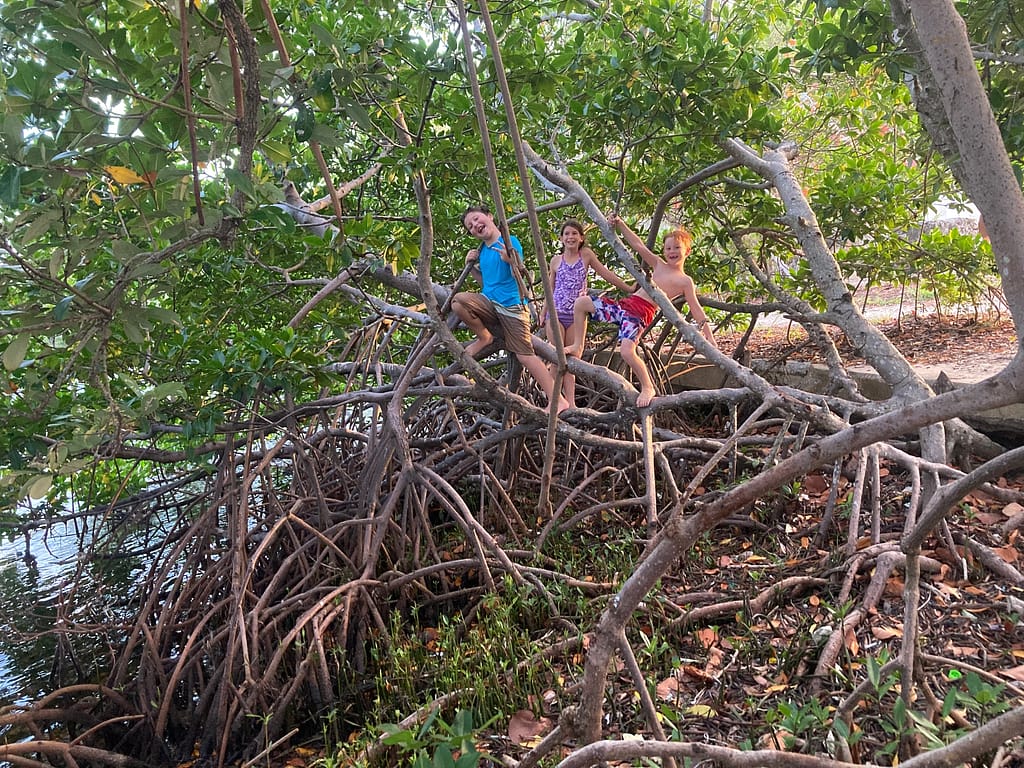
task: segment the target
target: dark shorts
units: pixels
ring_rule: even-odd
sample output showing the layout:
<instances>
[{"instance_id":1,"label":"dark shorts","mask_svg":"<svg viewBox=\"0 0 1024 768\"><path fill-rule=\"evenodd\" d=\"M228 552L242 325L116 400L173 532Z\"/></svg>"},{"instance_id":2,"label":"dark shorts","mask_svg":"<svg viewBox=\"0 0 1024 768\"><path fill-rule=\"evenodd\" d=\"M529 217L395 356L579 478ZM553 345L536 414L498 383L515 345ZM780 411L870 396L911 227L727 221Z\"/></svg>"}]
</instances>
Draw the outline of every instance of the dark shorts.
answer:
<instances>
[{"instance_id":1,"label":"dark shorts","mask_svg":"<svg viewBox=\"0 0 1024 768\"><path fill-rule=\"evenodd\" d=\"M499 332L504 338L505 349L514 354L530 355L534 354L531 336L529 311L526 305L507 307L497 305L480 293L464 292L459 297L460 303L478 319L493 333Z\"/></svg>"}]
</instances>

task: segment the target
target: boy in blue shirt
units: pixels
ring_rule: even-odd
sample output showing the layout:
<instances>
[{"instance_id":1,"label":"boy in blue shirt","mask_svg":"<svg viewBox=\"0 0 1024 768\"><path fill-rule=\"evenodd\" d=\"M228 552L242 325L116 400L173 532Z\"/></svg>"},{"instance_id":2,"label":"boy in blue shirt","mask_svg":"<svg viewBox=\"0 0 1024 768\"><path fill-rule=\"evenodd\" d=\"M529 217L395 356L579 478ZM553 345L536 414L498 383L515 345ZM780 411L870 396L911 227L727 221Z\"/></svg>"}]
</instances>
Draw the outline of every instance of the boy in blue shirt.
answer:
<instances>
[{"instance_id":1,"label":"boy in blue shirt","mask_svg":"<svg viewBox=\"0 0 1024 768\"><path fill-rule=\"evenodd\" d=\"M462 215L462 224L471 235L481 241L481 246L466 253L466 264L475 263L473 273L482 287L482 293L458 292L452 300L452 309L477 338L465 349L471 356L478 353L494 342L494 333L501 329L506 349L515 355L523 366L534 378L551 401L554 381L544 362L535 354L532 344L527 299L521 295L513 270L513 259L522 260L522 247L517 238L510 235L512 253L508 251L493 217L485 206L470 206ZM568 401L558 395L558 412L569 407Z\"/></svg>"}]
</instances>

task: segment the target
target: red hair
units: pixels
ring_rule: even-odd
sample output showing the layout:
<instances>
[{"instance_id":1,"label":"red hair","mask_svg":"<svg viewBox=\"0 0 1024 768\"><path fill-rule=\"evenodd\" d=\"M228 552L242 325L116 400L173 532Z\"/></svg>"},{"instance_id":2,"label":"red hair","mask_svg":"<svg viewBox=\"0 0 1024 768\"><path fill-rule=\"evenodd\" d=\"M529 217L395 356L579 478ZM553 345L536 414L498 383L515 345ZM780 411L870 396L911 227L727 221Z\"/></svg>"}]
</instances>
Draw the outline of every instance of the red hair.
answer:
<instances>
[{"instance_id":1,"label":"red hair","mask_svg":"<svg viewBox=\"0 0 1024 768\"><path fill-rule=\"evenodd\" d=\"M668 232L665 236L665 241L672 239L677 240L684 255L688 255L692 246L692 236L690 232L683 228L679 227Z\"/></svg>"}]
</instances>

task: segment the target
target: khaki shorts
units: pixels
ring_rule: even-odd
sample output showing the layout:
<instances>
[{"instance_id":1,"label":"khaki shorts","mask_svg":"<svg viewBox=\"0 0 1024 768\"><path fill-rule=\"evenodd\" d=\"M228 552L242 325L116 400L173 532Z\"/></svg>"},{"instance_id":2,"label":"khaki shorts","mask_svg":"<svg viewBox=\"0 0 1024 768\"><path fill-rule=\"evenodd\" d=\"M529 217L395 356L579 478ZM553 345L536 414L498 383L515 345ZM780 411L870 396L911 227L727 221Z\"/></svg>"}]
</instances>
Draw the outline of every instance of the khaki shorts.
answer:
<instances>
[{"instance_id":1,"label":"khaki shorts","mask_svg":"<svg viewBox=\"0 0 1024 768\"><path fill-rule=\"evenodd\" d=\"M491 300L479 293L464 292L459 295L459 302L474 315L493 334L503 336L505 349L516 355L534 355L531 337L529 312L525 305L514 307L505 307L494 304Z\"/></svg>"}]
</instances>

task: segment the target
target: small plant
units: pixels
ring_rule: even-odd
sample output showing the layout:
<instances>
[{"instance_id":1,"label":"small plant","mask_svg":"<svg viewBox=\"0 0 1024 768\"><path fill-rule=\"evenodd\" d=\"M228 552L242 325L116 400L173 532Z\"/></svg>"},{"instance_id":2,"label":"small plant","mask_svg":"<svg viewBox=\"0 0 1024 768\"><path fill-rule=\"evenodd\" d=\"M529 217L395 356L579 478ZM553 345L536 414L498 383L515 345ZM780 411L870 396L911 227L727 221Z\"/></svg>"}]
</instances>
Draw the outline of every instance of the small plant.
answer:
<instances>
[{"instance_id":1,"label":"small plant","mask_svg":"<svg viewBox=\"0 0 1024 768\"><path fill-rule=\"evenodd\" d=\"M1010 709L1010 703L1002 696L1006 686L1000 684L994 685L984 681L976 672L968 672L965 676L957 670L951 670L947 676L950 681L963 681L965 689L955 686L950 688L943 702L942 717L945 722L955 708L960 708L970 715L976 716L979 722L989 719Z\"/></svg>"},{"instance_id":2,"label":"small plant","mask_svg":"<svg viewBox=\"0 0 1024 768\"><path fill-rule=\"evenodd\" d=\"M821 734L827 731L831 720L831 710L813 698L802 705L788 700L779 702L774 708L766 713L765 720L774 732L781 732L783 743L779 745L787 750L793 748L798 741L804 742L805 750L817 751L812 746L812 740L821 738Z\"/></svg>"},{"instance_id":3,"label":"small plant","mask_svg":"<svg viewBox=\"0 0 1024 768\"><path fill-rule=\"evenodd\" d=\"M418 731L400 728L393 724L385 724L380 728L386 735L382 738L383 743L397 748L406 757L411 768L476 768L482 759L497 761L489 755L478 751L475 744L472 712L465 710L458 710L451 724L446 723L435 710L430 714ZM480 731L488 726L489 722L481 726Z\"/></svg>"},{"instance_id":4,"label":"small plant","mask_svg":"<svg viewBox=\"0 0 1024 768\"><path fill-rule=\"evenodd\" d=\"M269 742L267 730L269 723L273 716L271 712L259 713L248 713L248 717L258 720L260 722L262 743L269 746ZM269 768L270 762L270 753L268 749L265 756L266 764Z\"/></svg>"}]
</instances>

